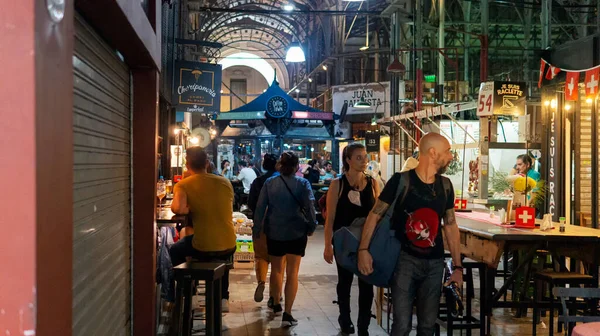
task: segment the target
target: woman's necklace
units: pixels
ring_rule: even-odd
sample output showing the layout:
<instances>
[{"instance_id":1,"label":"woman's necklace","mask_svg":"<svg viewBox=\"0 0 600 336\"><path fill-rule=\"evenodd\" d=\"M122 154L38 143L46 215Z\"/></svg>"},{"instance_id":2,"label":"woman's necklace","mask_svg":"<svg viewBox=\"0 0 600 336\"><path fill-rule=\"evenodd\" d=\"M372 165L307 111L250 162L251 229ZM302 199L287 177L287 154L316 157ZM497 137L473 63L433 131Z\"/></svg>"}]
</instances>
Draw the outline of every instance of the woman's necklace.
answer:
<instances>
[{"instance_id":1,"label":"woman's necklace","mask_svg":"<svg viewBox=\"0 0 600 336\"><path fill-rule=\"evenodd\" d=\"M360 206L362 205L361 201L360 192L360 186L361 182L360 177L355 186L351 180L350 182L349 175L347 175L346 178L348 182L353 190L350 190L348 194L348 198L351 203Z\"/></svg>"},{"instance_id":2,"label":"woman's necklace","mask_svg":"<svg viewBox=\"0 0 600 336\"><path fill-rule=\"evenodd\" d=\"M435 198L436 196L435 185L436 179L433 180L435 181L431 184L426 183L427 179L423 179L415 170L415 172L417 175L421 180L427 187L430 191L431 192L433 197Z\"/></svg>"}]
</instances>

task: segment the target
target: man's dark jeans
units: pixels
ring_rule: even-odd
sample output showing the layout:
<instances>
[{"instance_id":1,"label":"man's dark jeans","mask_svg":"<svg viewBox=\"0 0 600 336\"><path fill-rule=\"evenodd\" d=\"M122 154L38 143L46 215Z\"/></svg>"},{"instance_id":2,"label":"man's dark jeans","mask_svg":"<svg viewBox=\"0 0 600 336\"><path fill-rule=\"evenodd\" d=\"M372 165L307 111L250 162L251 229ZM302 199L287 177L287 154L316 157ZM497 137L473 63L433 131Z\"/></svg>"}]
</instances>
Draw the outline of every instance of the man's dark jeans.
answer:
<instances>
[{"instance_id":1,"label":"man's dark jeans","mask_svg":"<svg viewBox=\"0 0 600 336\"><path fill-rule=\"evenodd\" d=\"M186 262L186 257L190 257L201 262L219 262L228 263L235 252L235 248L230 250L214 252L205 252L196 250L192 245L193 235L191 235L183 238L171 246L170 252L171 261L174 267L185 262ZM229 269L227 268L222 279L222 299L229 299Z\"/></svg>"},{"instance_id":2,"label":"man's dark jeans","mask_svg":"<svg viewBox=\"0 0 600 336\"><path fill-rule=\"evenodd\" d=\"M402 251L397 264L392 289L392 297L394 316L391 336L408 336L412 328L412 320L413 304L416 298L417 316L417 336L434 336L435 324L438 314L443 278L443 271L444 263L443 259L420 259Z\"/></svg>"}]
</instances>

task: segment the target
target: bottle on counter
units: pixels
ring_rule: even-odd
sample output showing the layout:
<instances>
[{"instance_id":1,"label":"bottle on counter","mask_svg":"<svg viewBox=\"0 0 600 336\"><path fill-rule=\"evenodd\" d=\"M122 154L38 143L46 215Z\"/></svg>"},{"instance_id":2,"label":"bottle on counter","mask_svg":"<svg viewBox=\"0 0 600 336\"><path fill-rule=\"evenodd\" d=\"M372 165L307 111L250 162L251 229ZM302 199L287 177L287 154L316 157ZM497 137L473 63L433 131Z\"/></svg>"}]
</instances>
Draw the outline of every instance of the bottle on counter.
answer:
<instances>
[{"instance_id":1,"label":"bottle on counter","mask_svg":"<svg viewBox=\"0 0 600 336\"><path fill-rule=\"evenodd\" d=\"M566 218L564 217L560 217L559 220L559 231L562 233L564 233L566 229Z\"/></svg>"}]
</instances>

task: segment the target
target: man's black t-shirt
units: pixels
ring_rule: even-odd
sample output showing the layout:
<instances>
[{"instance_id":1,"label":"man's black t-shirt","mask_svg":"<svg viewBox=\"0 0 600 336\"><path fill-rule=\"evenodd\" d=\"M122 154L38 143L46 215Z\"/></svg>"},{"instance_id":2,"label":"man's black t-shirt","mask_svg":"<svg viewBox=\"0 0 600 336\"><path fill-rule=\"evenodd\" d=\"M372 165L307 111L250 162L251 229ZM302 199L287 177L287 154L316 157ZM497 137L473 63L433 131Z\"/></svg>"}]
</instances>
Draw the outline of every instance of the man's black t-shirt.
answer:
<instances>
[{"instance_id":1,"label":"man's black t-shirt","mask_svg":"<svg viewBox=\"0 0 600 336\"><path fill-rule=\"evenodd\" d=\"M441 231L441 222L446 210L454 208L454 190L448 180L449 191L447 196L442 182L446 177L437 175L434 184L426 184L420 180L415 171L412 170L408 172L410 179L409 189L402 205L399 199L395 206L391 225L396 228L396 236L402 244L402 249L408 253L418 258L431 259L443 258L444 252L443 239ZM401 176L400 172L396 173L385 186L379 197L380 201L391 204L394 200Z\"/></svg>"}]
</instances>

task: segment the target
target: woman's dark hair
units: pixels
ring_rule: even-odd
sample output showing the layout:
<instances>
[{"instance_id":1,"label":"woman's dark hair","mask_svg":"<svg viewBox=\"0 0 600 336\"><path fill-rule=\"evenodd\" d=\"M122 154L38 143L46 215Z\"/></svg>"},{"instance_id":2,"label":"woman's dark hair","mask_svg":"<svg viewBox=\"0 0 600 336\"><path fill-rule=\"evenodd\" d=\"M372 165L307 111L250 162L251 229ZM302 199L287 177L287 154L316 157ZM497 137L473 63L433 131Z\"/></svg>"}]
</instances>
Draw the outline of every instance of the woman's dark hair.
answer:
<instances>
[{"instance_id":1,"label":"woman's dark hair","mask_svg":"<svg viewBox=\"0 0 600 336\"><path fill-rule=\"evenodd\" d=\"M196 172L206 170L206 166L208 161L208 156L206 152L202 148L195 146L197 147L191 147L186 150L186 159L190 169Z\"/></svg>"},{"instance_id":2,"label":"woman's dark hair","mask_svg":"<svg viewBox=\"0 0 600 336\"><path fill-rule=\"evenodd\" d=\"M312 167L315 165L316 165L317 161L316 159L313 159L309 161L308 164L309 165Z\"/></svg>"},{"instance_id":3,"label":"woman's dark hair","mask_svg":"<svg viewBox=\"0 0 600 336\"><path fill-rule=\"evenodd\" d=\"M225 164L228 163L229 163L231 162L227 160L223 160L221 163L221 169L222 171L225 167Z\"/></svg>"},{"instance_id":4,"label":"woman's dark hair","mask_svg":"<svg viewBox=\"0 0 600 336\"><path fill-rule=\"evenodd\" d=\"M533 165L533 160L530 155L526 154L522 154L516 157L518 158L516 159L520 159L522 162L530 167Z\"/></svg>"},{"instance_id":5,"label":"woman's dark hair","mask_svg":"<svg viewBox=\"0 0 600 336\"><path fill-rule=\"evenodd\" d=\"M262 168L267 171L272 171L276 170L277 161L277 157L273 154L265 154L263 158Z\"/></svg>"},{"instance_id":6,"label":"woman's dark hair","mask_svg":"<svg viewBox=\"0 0 600 336\"><path fill-rule=\"evenodd\" d=\"M297 155L290 151L291 152L284 152L281 156L279 161L277 164L277 168L280 173L284 176L290 176L296 173L299 162L299 159Z\"/></svg>"},{"instance_id":7,"label":"woman's dark hair","mask_svg":"<svg viewBox=\"0 0 600 336\"><path fill-rule=\"evenodd\" d=\"M360 143L355 142L348 145L344 148L342 158L343 168L345 172L348 172L350 168L349 164L347 163L346 159L351 159L355 151L359 149L365 149L365 146Z\"/></svg>"}]
</instances>

